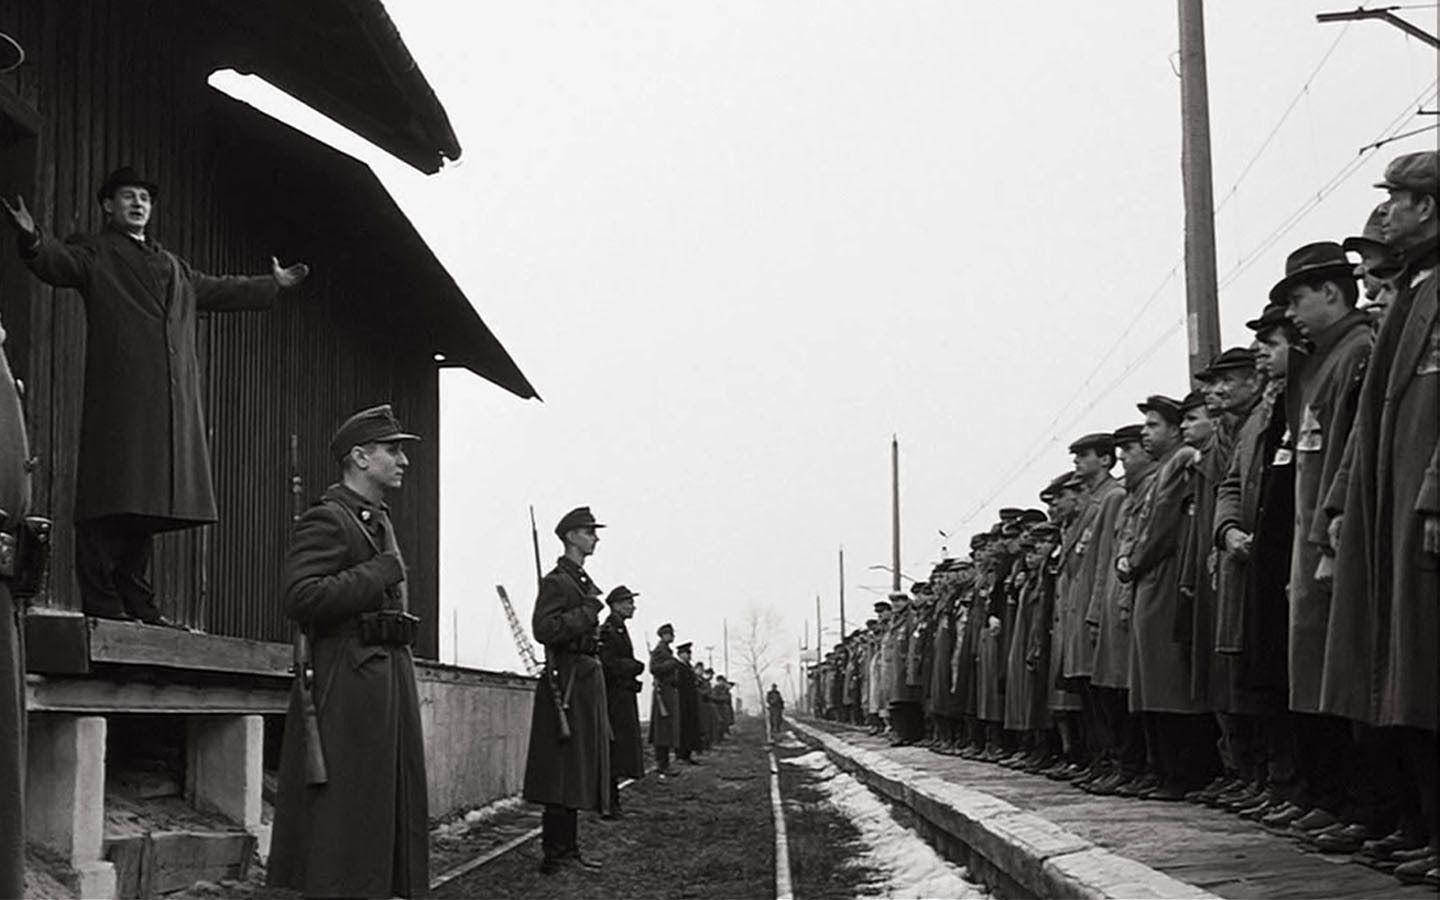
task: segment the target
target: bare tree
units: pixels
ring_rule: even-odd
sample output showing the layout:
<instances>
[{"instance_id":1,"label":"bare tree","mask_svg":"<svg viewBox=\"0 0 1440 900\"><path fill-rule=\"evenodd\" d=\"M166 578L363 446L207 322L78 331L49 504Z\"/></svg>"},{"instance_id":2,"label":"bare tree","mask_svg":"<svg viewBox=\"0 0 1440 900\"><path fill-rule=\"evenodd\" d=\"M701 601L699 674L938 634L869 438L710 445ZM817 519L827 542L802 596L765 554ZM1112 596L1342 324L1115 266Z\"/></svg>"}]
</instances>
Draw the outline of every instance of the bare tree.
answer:
<instances>
[{"instance_id":1,"label":"bare tree","mask_svg":"<svg viewBox=\"0 0 1440 900\"><path fill-rule=\"evenodd\" d=\"M753 678L757 708L763 715L765 688L764 683L771 671L784 658L779 637L782 632L781 619L777 612L771 607L752 604L745 612L739 638L739 657L742 665Z\"/></svg>"}]
</instances>

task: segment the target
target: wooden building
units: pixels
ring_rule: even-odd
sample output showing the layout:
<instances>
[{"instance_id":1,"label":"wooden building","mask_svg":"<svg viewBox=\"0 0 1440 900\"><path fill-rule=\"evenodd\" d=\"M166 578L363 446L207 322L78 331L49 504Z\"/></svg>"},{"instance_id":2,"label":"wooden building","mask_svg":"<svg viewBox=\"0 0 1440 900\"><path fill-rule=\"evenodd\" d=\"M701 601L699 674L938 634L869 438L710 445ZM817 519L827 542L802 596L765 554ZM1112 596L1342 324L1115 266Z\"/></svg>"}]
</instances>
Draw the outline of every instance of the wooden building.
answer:
<instances>
[{"instance_id":1,"label":"wooden building","mask_svg":"<svg viewBox=\"0 0 1440 900\"><path fill-rule=\"evenodd\" d=\"M461 151L443 110L377 0L152 0L0 0L0 29L24 46L27 62L0 78L0 192L26 197L42 229L60 236L99 227L95 189L109 170L128 163L160 183L151 233L200 270L217 273L265 273L270 255L311 264L312 277L268 311L201 315L199 341L219 524L162 537L157 544L154 578L165 613L204 632L267 641L289 641L277 588L290 517L289 435L297 435L306 493L313 496L337 475L324 449L335 425L352 410L391 401L404 424L428 438L415 448L408 484L395 505L398 533L410 564L412 605L426 622L417 655L437 656L438 582L438 361L470 370L524 399L537 393L367 167L221 94L205 83L211 73L224 67L259 75L422 171L433 172ZM40 604L51 608L78 609L71 528L86 326L78 293L50 288L27 274L11 244L0 251L0 302L12 365L25 384L35 468L36 510L57 523L51 582Z\"/></svg>"}]
</instances>

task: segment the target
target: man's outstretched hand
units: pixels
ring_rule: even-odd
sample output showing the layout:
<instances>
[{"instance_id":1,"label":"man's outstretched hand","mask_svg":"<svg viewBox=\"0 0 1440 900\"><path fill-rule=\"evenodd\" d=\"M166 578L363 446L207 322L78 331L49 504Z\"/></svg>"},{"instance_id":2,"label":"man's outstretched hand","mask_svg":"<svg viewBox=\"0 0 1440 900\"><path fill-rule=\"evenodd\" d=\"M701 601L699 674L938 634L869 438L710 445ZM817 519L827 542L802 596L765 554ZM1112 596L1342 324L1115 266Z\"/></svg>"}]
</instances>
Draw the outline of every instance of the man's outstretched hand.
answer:
<instances>
[{"instance_id":1,"label":"man's outstretched hand","mask_svg":"<svg viewBox=\"0 0 1440 900\"><path fill-rule=\"evenodd\" d=\"M4 207L11 225L20 233L31 235L35 233L35 222L22 197L18 195L15 198L15 205L11 206L8 200L0 197L0 202Z\"/></svg>"},{"instance_id":2,"label":"man's outstretched hand","mask_svg":"<svg viewBox=\"0 0 1440 900\"><path fill-rule=\"evenodd\" d=\"M282 288L289 288L297 286L305 280L310 271L309 266L304 263L299 263L286 267L282 267L277 258L272 256L272 274L278 285Z\"/></svg>"}]
</instances>

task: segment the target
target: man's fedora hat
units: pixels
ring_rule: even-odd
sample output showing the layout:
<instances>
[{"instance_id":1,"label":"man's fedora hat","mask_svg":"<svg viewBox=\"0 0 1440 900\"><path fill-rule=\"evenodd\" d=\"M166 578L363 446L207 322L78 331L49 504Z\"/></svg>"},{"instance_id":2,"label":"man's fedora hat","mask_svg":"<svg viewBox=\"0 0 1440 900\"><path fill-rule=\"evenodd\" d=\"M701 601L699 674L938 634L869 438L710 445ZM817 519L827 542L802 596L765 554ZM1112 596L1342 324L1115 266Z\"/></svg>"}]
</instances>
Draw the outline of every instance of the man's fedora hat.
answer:
<instances>
[{"instance_id":1,"label":"man's fedora hat","mask_svg":"<svg viewBox=\"0 0 1440 900\"><path fill-rule=\"evenodd\" d=\"M376 443L383 443L395 441L418 441L422 439L417 435L405 432L396 418L389 404L383 404L354 413L335 431L329 446L332 457L337 460L343 459L353 447Z\"/></svg>"},{"instance_id":2,"label":"man's fedora hat","mask_svg":"<svg viewBox=\"0 0 1440 900\"><path fill-rule=\"evenodd\" d=\"M1196 380L1203 382L1209 382L1214 380L1223 373L1233 371L1254 371L1256 363L1255 352L1247 347L1232 347L1220 353L1200 372L1195 376Z\"/></svg>"},{"instance_id":3,"label":"man's fedora hat","mask_svg":"<svg viewBox=\"0 0 1440 900\"><path fill-rule=\"evenodd\" d=\"M150 195L152 200L158 198L159 192L158 184L141 176L133 167L126 165L118 168L107 176L97 191L97 200L102 203L107 200L112 198L116 190L122 187L134 186L146 189Z\"/></svg>"},{"instance_id":4,"label":"man's fedora hat","mask_svg":"<svg viewBox=\"0 0 1440 900\"><path fill-rule=\"evenodd\" d=\"M1268 297L1275 303L1288 304L1290 290L1297 284L1316 278L1332 279L1338 282L1349 280L1354 283L1354 264L1347 259L1344 249L1337 243L1327 241L1308 244L1297 249L1287 257L1285 265L1285 276L1272 287Z\"/></svg>"},{"instance_id":5,"label":"man's fedora hat","mask_svg":"<svg viewBox=\"0 0 1440 900\"><path fill-rule=\"evenodd\" d=\"M563 540L565 534L572 530L588 528L597 529L607 527L596 521L589 507L583 506L574 509L564 515L555 528L555 534Z\"/></svg>"}]
</instances>

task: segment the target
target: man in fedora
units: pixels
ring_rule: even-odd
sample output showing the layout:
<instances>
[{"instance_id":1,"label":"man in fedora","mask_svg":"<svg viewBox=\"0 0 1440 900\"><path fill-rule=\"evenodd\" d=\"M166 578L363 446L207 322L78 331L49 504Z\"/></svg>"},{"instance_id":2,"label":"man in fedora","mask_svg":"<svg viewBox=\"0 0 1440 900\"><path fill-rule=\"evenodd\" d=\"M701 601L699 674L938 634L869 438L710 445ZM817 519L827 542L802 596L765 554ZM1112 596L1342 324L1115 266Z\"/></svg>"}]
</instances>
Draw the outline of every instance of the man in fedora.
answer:
<instances>
[{"instance_id":1,"label":"man in fedora","mask_svg":"<svg viewBox=\"0 0 1440 900\"><path fill-rule=\"evenodd\" d=\"M1353 273L1361 282L1366 301L1365 309L1378 321L1384 314L1393 298L1395 291L1394 280L1402 265L1396 253L1385 243L1383 229L1385 204L1380 204L1370 213L1360 235L1346 238L1341 244L1346 253L1355 253L1361 258Z\"/></svg>"},{"instance_id":2,"label":"man in fedora","mask_svg":"<svg viewBox=\"0 0 1440 900\"><path fill-rule=\"evenodd\" d=\"M600 524L587 506L566 513L553 530L565 548L555 567L541 579L532 621L533 636L545 647L545 671L535 692L523 790L525 800L543 805L541 873L550 874L571 863L593 871L602 867L598 860L581 854L578 845L578 811L584 809L606 814L610 810L611 770L607 691L602 664L598 658L601 592L584 569L584 562L596 549ZM563 735L562 716L570 734Z\"/></svg>"},{"instance_id":3,"label":"man in fedora","mask_svg":"<svg viewBox=\"0 0 1440 900\"><path fill-rule=\"evenodd\" d=\"M199 272L146 234L159 188L127 165L108 175L96 194L105 219L100 231L59 241L39 230L23 199L3 202L25 263L39 279L56 287L77 289L84 301L87 326L85 379L75 497L76 568L86 614L108 618L137 618L147 623L170 624L157 607L148 574L155 533L215 523L217 519L203 414L196 342L196 312L268 308L279 290L299 285L309 272L304 263L283 267L273 258L269 275L215 277Z\"/></svg>"},{"instance_id":4,"label":"man in fedora","mask_svg":"<svg viewBox=\"0 0 1440 900\"><path fill-rule=\"evenodd\" d=\"M402 486L409 462L404 446L420 438L403 430L388 404L355 413L336 430L329 448L342 474L296 522L286 559L284 593L288 614L310 639L310 660L302 664L287 713L281 754L272 848L267 875L270 885L298 890L308 897L415 897L428 891L428 809L425 752L411 649L419 622L410 614L405 565L385 497ZM309 733L303 681L308 675L317 729ZM324 761L323 774L306 762L318 750ZM307 743L318 735L318 748Z\"/></svg>"}]
</instances>

